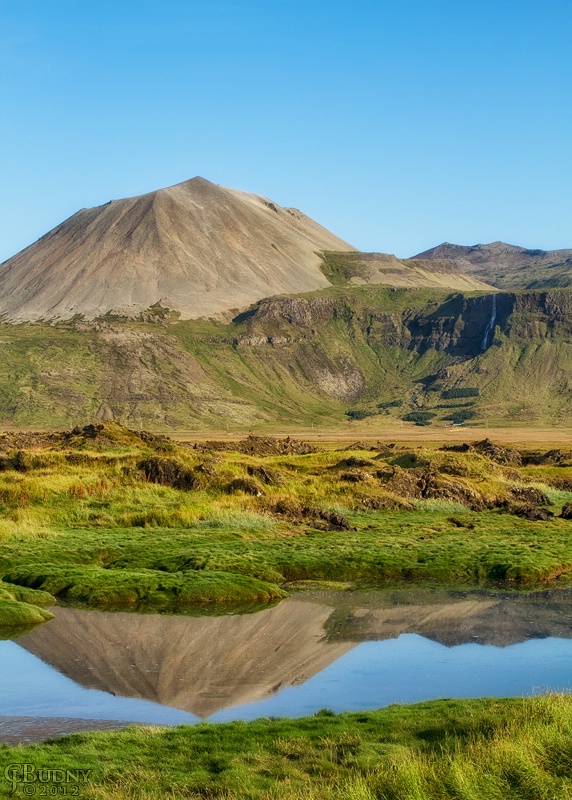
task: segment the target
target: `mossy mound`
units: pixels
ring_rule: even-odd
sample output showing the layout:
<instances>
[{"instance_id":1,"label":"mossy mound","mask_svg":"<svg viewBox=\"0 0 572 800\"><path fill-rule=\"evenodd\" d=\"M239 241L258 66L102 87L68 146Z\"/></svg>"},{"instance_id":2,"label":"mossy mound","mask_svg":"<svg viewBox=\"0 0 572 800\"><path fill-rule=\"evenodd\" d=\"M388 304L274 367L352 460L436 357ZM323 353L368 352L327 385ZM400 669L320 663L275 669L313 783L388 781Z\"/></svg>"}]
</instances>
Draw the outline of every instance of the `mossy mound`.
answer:
<instances>
[{"instance_id":1,"label":"mossy mound","mask_svg":"<svg viewBox=\"0 0 572 800\"><path fill-rule=\"evenodd\" d=\"M513 466L492 442L485 446L498 457L495 461L466 444L454 451L377 443L373 449L289 453L306 447L292 439L246 438L247 452L237 452L233 442L216 452L122 430L115 422L79 429L78 449L64 449L61 438L40 449L6 451L6 467L0 470L0 576L21 588L0 584L12 596L0 598L42 607L41 596L21 594L34 589L47 590L64 601L96 608L154 610L174 613L221 612L224 606L271 602L285 596L279 587L299 580L328 580L374 584L391 581L481 582L504 580L525 583L571 579L572 558L569 522L556 516L572 497L572 468L551 464ZM86 441L97 442L100 435L119 439L113 446L91 450ZM459 514L469 522L458 526Z\"/></svg>"},{"instance_id":2,"label":"mossy mound","mask_svg":"<svg viewBox=\"0 0 572 800\"><path fill-rule=\"evenodd\" d=\"M214 602L233 603L278 599L287 596L285 592L273 584L242 575L221 571L193 570L170 573L149 569L130 570L126 569L114 570L93 566L58 566L50 564L31 564L6 574L5 579L20 586L46 590L55 596L64 600L93 607L120 608L128 607L169 611L182 611L200 603Z\"/></svg>"},{"instance_id":3,"label":"mossy mound","mask_svg":"<svg viewBox=\"0 0 572 800\"><path fill-rule=\"evenodd\" d=\"M45 591L38 591L28 587L6 584L0 581L0 628L23 628L37 625L53 618L53 614L45 610L45 606L53 605L56 601L52 595Z\"/></svg>"},{"instance_id":4,"label":"mossy mound","mask_svg":"<svg viewBox=\"0 0 572 800\"><path fill-rule=\"evenodd\" d=\"M61 434L61 446L66 448L96 450L114 447L123 447L133 449L143 449L153 444L163 441L164 437L156 437L151 434L146 433L142 435L112 421L90 424L83 427L76 427L72 431Z\"/></svg>"},{"instance_id":5,"label":"mossy mound","mask_svg":"<svg viewBox=\"0 0 572 800\"><path fill-rule=\"evenodd\" d=\"M53 614L47 610L31 604L8 599L4 599L0 598L0 628L13 627L25 627L40 624L53 618Z\"/></svg>"},{"instance_id":6,"label":"mossy mound","mask_svg":"<svg viewBox=\"0 0 572 800\"><path fill-rule=\"evenodd\" d=\"M18 586L4 583L0 581L0 600L12 601L16 601L44 608L55 604L56 600L54 596L46 591L38 590L22 586Z\"/></svg>"}]
</instances>

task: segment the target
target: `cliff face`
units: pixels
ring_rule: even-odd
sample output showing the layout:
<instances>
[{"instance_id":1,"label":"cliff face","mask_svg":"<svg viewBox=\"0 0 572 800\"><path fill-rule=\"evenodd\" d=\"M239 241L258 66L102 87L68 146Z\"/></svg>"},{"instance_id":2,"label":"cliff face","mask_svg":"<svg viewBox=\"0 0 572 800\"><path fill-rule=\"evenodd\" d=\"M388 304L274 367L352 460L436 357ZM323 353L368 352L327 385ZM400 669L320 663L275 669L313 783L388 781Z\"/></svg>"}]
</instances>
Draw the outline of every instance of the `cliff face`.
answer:
<instances>
[{"instance_id":1,"label":"cliff face","mask_svg":"<svg viewBox=\"0 0 572 800\"><path fill-rule=\"evenodd\" d=\"M177 428L249 427L260 422L339 424L351 408L401 417L410 411L426 410L436 414L435 420L446 420L463 408L466 419L508 419L549 424L572 420L572 290L557 290L468 295L430 290L403 291L373 286L344 286L301 296L269 298L225 324L201 320L178 322L167 316L145 316L143 321L78 321L57 325L0 325L4 356L0 364L0 422L19 425L73 425L95 416L113 418L134 427ZM462 403L450 403L446 396L450 391L471 396Z\"/></svg>"},{"instance_id":2,"label":"cliff face","mask_svg":"<svg viewBox=\"0 0 572 800\"><path fill-rule=\"evenodd\" d=\"M254 309L238 317L237 321L248 322L252 331L257 331L258 343L273 343L283 333L291 332L291 342L295 334L291 328L299 328L298 341L325 324L338 321L354 328L361 328L370 342L388 344L422 353L430 348L458 356L475 356L483 352L484 334L494 314L495 335L510 336L526 339L569 335L572 330L572 292L556 290L517 293L505 292L485 295L452 294L419 308L413 305L396 311L388 311L384 307L365 304L358 308L344 297L318 296L307 298L279 298L261 301ZM262 336L264 328L273 331L275 338ZM489 335L487 347L493 343L493 338ZM246 343L249 337L243 337L242 342Z\"/></svg>"},{"instance_id":3,"label":"cliff face","mask_svg":"<svg viewBox=\"0 0 572 800\"><path fill-rule=\"evenodd\" d=\"M371 346L382 345L398 347L421 354L430 349L456 356L474 357L482 352L484 335L493 314L498 333L507 334L514 323L513 315L533 314L538 322L566 321L571 312L570 298L553 297L544 292L522 298L513 294L497 294L493 302L493 295L469 296L458 294L446 297L443 302L424 308L411 307L393 311L367 306L358 309L344 298L321 296L310 298L279 298L263 301L252 310L238 317L237 321L248 323L249 333L237 339L240 345L283 344L310 340L320 327L332 323L340 323L351 329L359 329ZM493 342L489 335L487 347Z\"/></svg>"}]
</instances>

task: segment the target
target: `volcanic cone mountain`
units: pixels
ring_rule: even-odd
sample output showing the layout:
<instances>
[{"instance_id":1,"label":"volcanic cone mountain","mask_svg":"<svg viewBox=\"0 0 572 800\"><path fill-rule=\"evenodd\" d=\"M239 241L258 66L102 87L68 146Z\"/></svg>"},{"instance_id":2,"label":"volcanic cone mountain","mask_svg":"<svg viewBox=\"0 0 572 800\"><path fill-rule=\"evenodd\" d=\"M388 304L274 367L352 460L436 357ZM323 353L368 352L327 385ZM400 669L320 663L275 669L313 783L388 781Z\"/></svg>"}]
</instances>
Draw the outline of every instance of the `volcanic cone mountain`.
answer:
<instances>
[{"instance_id":1,"label":"volcanic cone mountain","mask_svg":"<svg viewBox=\"0 0 572 800\"><path fill-rule=\"evenodd\" d=\"M301 294L343 283L373 283L397 287L451 289L462 291L488 291L490 287L441 260L401 260L386 254L359 252L296 209L283 208L263 197L219 186L199 177L186 182L130 199L119 200L91 209L82 209L22 252L0 265L0 316L11 322L69 319L79 314L88 320L110 314L133 317L156 305L180 312L181 318L215 317L228 319L260 299L283 294Z\"/></svg>"},{"instance_id":2,"label":"volcanic cone mountain","mask_svg":"<svg viewBox=\"0 0 572 800\"><path fill-rule=\"evenodd\" d=\"M109 313L132 316L156 304L181 312L182 319L214 316L233 309L243 309L260 298L285 293L303 293L331 285L321 270L320 250L351 251L352 247L297 210L283 208L261 196L224 188L199 177L165 189L80 211L0 266L0 314L13 321L66 319L80 314L89 319Z\"/></svg>"}]
</instances>

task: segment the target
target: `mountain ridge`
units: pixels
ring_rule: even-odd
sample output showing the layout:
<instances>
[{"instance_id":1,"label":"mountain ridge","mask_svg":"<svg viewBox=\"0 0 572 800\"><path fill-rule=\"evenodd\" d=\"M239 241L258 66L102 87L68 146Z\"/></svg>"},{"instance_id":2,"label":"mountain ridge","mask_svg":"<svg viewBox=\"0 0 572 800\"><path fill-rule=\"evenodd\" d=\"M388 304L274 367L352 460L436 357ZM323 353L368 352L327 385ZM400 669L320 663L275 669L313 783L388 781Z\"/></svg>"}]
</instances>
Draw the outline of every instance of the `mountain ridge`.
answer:
<instances>
[{"instance_id":1,"label":"mountain ridge","mask_svg":"<svg viewBox=\"0 0 572 800\"><path fill-rule=\"evenodd\" d=\"M264 299L229 323L205 320L178 321L159 313L144 320L76 320L55 324L0 324L3 358L0 362L0 424L23 427L73 427L84 420L113 418L131 427L149 427L156 430L244 429L269 425L339 425L355 414L372 416L371 424L384 426L393 419L415 422L429 419L438 424L465 419L483 423L507 421L544 425L569 424L572 414L572 289L561 289L497 294L494 323L491 293L470 294L432 289L410 290L368 285L345 285L302 295Z\"/></svg>"},{"instance_id":2,"label":"mountain ridge","mask_svg":"<svg viewBox=\"0 0 572 800\"><path fill-rule=\"evenodd\" d=\"M77 212L24 251L0 265L0 336L4 353L0 365L0 423L7 425L72 426L88 419L109 419L161 429L244 427L306 422L329 425L382 414L415 423L505 420L560 424L572 418L572 292L567 288L501 291L477 278L526 274L522 259L533 259L539 282L555 254L498 243L466 247L445 243L412 259L357 251L296 209L280 207L267 198L212 184L201 177L164 189ZM566 262L554 271L555 279L565 280ZM571 251L556 251L559 258Z\"/></svg>"},{"instance_id":3,"label":"mountain ridge","mask_svg":"<svg viewBox=\"0 0 572 800\"><path fill-rule=\"evenodd\" d=\"M160 190L78 211L25 249L0 265L0 316L10 322L66 320L77 316L92 319L111 314L131 318L157 305L179 313L181 319L208 318L228 319L264 297L302 293L327 288L341 276L327 273L327 254L332 253L339 259L358 251L297 209L282 207L265 197L217 185L199 177ZM361 254L349 269L349 281L376 283L405 287L426 286L472 291L490 288L471 276L459 274L446 262L400 260L385 254Z\"/></svg>"},{"instance_id":4,"label":"mountain ridge","mask_svg":"<svg viewBox=\"0 0 572 800\"><path fill-rule=\"evenodd\" d=\"M446 242L413 256L413 260L448 260L454 268L467 275L475 277L498 288L507 290L522 289L552 288L572 286L572 249L565 249L549 251L524 248L499 241L486 244L478 244L470 246L452 244Z\"/></svg>"}]
</instances>

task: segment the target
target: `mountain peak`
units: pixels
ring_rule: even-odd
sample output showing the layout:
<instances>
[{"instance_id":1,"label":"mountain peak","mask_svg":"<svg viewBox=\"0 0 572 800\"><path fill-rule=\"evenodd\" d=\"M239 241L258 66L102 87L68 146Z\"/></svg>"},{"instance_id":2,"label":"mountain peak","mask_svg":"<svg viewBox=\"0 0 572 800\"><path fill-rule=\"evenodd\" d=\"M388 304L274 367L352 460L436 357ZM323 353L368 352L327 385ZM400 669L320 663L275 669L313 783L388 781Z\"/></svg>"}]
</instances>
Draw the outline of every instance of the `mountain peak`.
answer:
<instances>
[{"instance_id":1,"label":"mountain peak","mask_svg":"<svg viewBox=\"0 0 572 800\"><path fill-rule=\"evenodd\" d=\"M196 176L192 178L178 183L159 191L167 191L170 189L182 188L194 191L211 190L220 188L218 184L216 184L201 176Z\"/></svg>"},{"instance_id":2,"label":"mountain peak","mask_svg":"<svg viewBox=\"0 0 572 800\"><path fill-rule=\"evenodd\" d=\"M303 214L295 216L268 199L215 184L198 175L190 180L146 194L119 200L94 208L81 210L26 249L0 265L0 314L13 321L67 319L78 314L90 319L111 312L132 317L158 303L180 312L182 318L210 317L245 308L257 300L270 295L307 292L330 286L321 269L320 250L352 251L352 247Z\"/></svg>"}]
</instances>

